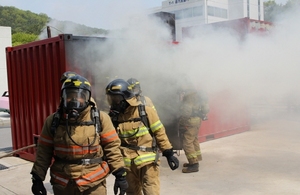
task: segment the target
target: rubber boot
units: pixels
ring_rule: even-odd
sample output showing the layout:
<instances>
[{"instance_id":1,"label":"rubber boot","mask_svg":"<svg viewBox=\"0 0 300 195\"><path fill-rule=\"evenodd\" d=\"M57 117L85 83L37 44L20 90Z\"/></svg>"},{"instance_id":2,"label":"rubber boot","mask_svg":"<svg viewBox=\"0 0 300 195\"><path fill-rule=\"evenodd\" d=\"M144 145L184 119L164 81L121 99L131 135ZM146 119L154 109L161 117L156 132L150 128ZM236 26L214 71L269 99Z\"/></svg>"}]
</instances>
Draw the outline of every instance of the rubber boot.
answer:
<instances>
[{"instance_id":1,"label":"rubber boot","mask_svg":"<svg viewBox=\"0 0 300 195\"><path fill-rule=\"evenodd\" d=\"M187 173L198 172L199 170L199 163L194 163L196 164L191 164L186 167L182 169L182 173Z\"/></svg>"}]
</instances>

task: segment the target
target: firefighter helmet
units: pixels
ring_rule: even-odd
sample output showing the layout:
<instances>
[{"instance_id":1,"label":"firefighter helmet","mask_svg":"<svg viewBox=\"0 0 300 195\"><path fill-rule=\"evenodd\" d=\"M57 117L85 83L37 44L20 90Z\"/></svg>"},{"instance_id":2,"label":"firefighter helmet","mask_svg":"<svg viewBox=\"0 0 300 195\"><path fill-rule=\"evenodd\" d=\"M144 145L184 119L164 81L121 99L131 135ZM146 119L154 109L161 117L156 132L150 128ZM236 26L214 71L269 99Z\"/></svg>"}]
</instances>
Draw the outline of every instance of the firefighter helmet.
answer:
<instances>
[{"instance_id":1,"label":"firefighter helmet","mask_svg":"<svg viewBox=\"0 0 300 195\"><path fill-rule=\"evenodd\" d=\"M135 96L134 95L132 92L131 85L130 87L129 83L122 79L117 79L111 82L110 82L106 88L107 101L111 107L111 110L123 113L129 105L129 104L126 100L130 99Z\"/></svg>"},{"instance_id":2,"label":"firefighter helmet","mask_svg":"<svg viewBox=\"0 0 300 195\"><path fill-rule=\"evenodd\" d=\"M86 108L89 104L90 99L91 95L91 85L87 79L79 75L75 75L70 77L65 80L62 86L61 91L61 95L63 103L63 106L67 111L74 110L78 111L79 113Z\"/></svg>"},{"instance_id":3,"label":"firefighter helmet","mask_svg":"<svg viewBox=\"0 0 300 195\"><path fill-rule=\"evenodd\" d=\"M61 77L60 82L63 84L66 79L72 76L75 76L79 74L76 73L71 71L67 71L63 73Z\"/></svg>"},{"instance_id":4,"label":"firefighter helmet","mask_svg":"<svg viewBox=\"0 0 300 195\"><path fill-rule=\"evenodd\" d=\"M130 85L132 89L133 94L137 96L138 96L142 93L140 83L137 79L133 78L128 79L127 81Z\"/></svg>"},{"instance_id":5,"label":"firefighter helmet","mask_svg":"<svg viewBox=\"0 0 300 195\"><path fill-rule=\"evenodd\" d=\"M134 95L132 91L132 89L129 83L122 79L116 79L109 83L106 88L106 94L109 95L120 95L125 99L129 99L133 97Z\"/></svg>"}]
</instances>

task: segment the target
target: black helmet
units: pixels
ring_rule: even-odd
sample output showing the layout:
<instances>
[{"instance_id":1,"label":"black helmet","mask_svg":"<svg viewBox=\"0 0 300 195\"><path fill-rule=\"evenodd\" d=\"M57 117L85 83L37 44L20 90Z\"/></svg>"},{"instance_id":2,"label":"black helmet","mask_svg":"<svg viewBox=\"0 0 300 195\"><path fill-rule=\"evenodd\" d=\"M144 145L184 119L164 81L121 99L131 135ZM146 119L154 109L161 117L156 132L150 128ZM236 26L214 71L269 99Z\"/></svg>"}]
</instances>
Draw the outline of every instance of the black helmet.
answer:
<instances>
[{"instance_id":1,"label":"black helmet","mask_svg":"<svg viewBox=\"0 0 300 195\"><path fill-rule=\"evenodd\" d=\"M125 99L129 99L133 97L134 95L132 91L132 89L129 83L122 79L116 79L109 83L106 88L106 94L109 95L120 95Z\"/></svg>"},{"instance_id":2,"label":"black helmet","mask_svg":"<svg viewBox=\"0 0 300 195\"><path fill-rule=\"evenodd\" d=\"M65 80L62 86L61 91L61 95L63 103L63 106L67 111L74 110L78 111L79 113L86 108L89 104L90 99L91 95L91 85L87 79L79 75L75 75L70 77Z\"/></svg>"},{"instance_id":3,"label":"black helmet","mask_svg":"<svg viewBox=\"0 0 300 195\"><path fill-rule=\"evenodd\" d=\"M61 77L60 82L63 84L66 79L72 76L75 76L79 74L76 73L71 71L67 71L63 73Z\"/></svg>"},{"instance_id":4,"label":"black helmet","mask_svg":"<svg viewBox=\"0 0 300 195\"><path fill-rule=\"evenodd\" d=\"M131 98L134 97L134 94L133 94L130 86L129 83L122 79L117 79L111 82L110 82L106 88L107 100L110 106L111 106L111 110L124 113L124 112L129 105L129 104L126 100Z\"/></svg>"},{"instance_id":5,"label":"black helmet","mask_svg":"<svg viewBox=\"0 0 300 195\"><path fill-rule=\"evenodd\" d=\"M133 93L133 94L137 96L141 94L142 91L141 90L140 82L136 79L135 78L131 78L126 81L130 84L130 85L132 89Z\"/></svg>"}]
</instances>

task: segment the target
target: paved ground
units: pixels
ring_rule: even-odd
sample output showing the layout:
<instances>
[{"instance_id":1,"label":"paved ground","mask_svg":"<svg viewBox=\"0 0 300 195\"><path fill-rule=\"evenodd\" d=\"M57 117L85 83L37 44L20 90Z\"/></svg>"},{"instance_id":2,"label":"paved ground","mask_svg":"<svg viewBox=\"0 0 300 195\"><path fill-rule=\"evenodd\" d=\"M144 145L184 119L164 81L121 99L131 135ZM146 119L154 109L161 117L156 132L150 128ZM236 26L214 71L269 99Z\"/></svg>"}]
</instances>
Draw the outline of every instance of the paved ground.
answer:
<instances>
[{"instance_id":1,"label":"paved ground","mask_svg":"<svg viewBox=\"0 0 300 195\"><path fill-rule=\"evenodd\" d=\"M180 195L184 194L207 195L248 195L283 194L296 195L300 194L300 176L299 172L300 168L300 143L299 139L300 135L300 120L296 117L291 117L288 119L269 120L263 123L253 125L250 131L206 142L200 144L202 149L203 156L203 160L200 164L200 172L189 174L181 173L182 165L186 160L182 150L179 158L181 165L178 170L172 171L168 168L165 158L162 156L161 174L160 178L161 182L161 195ZM9 168L0 170L0 195L26 195L31 194L30 187L31 187L30 172L33 163L16 157L0 158L0 164ZM112 188L114 177L109 175L108 182L108 195L113 195ZM53 194L49 182L49 177L46 178L45 185L49 194ZM0 128L0 135L6 134L3 131L9 131L10 128ZM0 147L0 156L6 153Z\"/></svg>"}]
</instances>

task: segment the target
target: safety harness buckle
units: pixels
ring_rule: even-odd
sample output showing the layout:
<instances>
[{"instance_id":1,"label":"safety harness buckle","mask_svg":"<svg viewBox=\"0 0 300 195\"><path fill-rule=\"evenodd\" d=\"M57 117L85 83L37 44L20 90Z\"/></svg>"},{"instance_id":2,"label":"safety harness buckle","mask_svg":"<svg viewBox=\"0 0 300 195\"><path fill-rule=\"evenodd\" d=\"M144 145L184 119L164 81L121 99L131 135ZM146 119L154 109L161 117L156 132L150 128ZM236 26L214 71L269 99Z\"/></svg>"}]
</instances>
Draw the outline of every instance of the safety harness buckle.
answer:
<instances>
[{"instance_id":1,"label":"safety harness buckle","mask_svg":"<svg viewBox=\"0 0 300 195\"><path fill-rule=\"evenodd\" d=\"M147 147L145 146L139 146L139 150L145 152L147 151Z\"/></svg>"},{"instance_id":2,"label":"safety harness buckle","mask_svg":"<svg viewBox=\"0 0 300 195\"><path fill-rule=\"evenodd\" d=\"M80 164L84 165L87 165L91 164L91 159L81 159L82 163Z\"/></svg>"}]
</instances>

